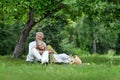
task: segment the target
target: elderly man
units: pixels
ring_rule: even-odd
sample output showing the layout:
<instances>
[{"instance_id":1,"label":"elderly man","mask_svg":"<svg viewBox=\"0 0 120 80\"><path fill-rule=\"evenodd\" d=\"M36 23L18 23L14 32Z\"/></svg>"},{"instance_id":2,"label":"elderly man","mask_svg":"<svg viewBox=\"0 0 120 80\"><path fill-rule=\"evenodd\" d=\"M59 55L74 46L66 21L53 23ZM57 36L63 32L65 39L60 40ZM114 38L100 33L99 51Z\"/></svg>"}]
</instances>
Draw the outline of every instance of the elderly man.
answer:
<instances>
[{"instance_id":1,"label":"elderly man","mask_svg":"<svg viewBox=\"0 0 120 80\"><path fill-rule=\"evenodd\" d=\"M33 62L35 61L35 59L39 62L41 62L41 55L39 53L37 49L37 41L42 41L45 47L46 47L46 43L41 40L44 38L44 34L41 32L37 32L36 34L35 41L30 42L29 45L29 51L27 56L26 61ZM48 53L46 53L45 52L44 57L48 57ZM47 60L43 62L41 63L45 63L49 61Z\"/></svg>"}]
</instances>

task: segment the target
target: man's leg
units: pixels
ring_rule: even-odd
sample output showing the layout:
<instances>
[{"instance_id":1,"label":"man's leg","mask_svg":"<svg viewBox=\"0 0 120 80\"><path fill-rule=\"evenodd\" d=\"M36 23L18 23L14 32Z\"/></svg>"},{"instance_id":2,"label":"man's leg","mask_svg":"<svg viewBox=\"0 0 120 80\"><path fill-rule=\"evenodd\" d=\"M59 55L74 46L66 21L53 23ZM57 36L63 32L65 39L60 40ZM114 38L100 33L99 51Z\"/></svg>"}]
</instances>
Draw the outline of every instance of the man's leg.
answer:
<instances>
[{"instance_id":1,"label":"man's leg","mask_svg":"<svg viewBox=\"0 0 120 80\"><path fill-rule=\"evenodd\" d=\"M61 54L60 55L61 59L65 60L71 57L67 55L68 54L63 53Z\"/></svg>"},{"instance_id":2,"label":"man's leg","mask_svg":"<svg viewBox=\"0 0 120 80\"><path fill-rule=\"evenodd\" d=\"M62 53L61 55L60 53L60 57L63 63L70 63L71 61L71 57L68 55L64 53Z\"/></svg>"}]
</instances>

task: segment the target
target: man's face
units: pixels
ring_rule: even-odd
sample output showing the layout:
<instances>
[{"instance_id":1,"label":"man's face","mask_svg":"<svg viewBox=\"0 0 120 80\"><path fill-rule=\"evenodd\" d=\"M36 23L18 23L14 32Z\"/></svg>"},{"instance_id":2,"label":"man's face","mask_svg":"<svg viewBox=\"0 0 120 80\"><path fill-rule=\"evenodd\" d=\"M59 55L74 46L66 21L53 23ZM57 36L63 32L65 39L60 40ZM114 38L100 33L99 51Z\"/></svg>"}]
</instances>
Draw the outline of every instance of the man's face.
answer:
<instances>
[{"instance_id":1,"label":"man's face","mask_svg":"<svg viewBox=\"0 0 120 80\"><path fill-rule=\"evenodd\" d=\"M42 40L43 38L42 34L37 34L36 36L36 40Z\"/></svg>"}]
</instances>

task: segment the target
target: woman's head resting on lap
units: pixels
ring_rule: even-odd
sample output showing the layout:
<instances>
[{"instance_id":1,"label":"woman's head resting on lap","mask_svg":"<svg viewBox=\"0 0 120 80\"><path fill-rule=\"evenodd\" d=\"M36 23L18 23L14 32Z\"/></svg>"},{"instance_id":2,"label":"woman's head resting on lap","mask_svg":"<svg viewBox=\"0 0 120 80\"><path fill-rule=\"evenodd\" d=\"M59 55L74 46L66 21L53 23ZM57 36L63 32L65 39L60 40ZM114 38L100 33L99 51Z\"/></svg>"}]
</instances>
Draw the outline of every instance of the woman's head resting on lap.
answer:
<instances>
[{"instance_id":1,"label":"woman's head resting on lap","mask_svg":"<svg viewBox=\"0 0 120 80\"><path fill-rule=\"evenodd\" d=\"M38 40L37 43L37 49L44 50L45 50L46 47L45 46L44 42L40 40Z\"/></svg>"}]
</instances>

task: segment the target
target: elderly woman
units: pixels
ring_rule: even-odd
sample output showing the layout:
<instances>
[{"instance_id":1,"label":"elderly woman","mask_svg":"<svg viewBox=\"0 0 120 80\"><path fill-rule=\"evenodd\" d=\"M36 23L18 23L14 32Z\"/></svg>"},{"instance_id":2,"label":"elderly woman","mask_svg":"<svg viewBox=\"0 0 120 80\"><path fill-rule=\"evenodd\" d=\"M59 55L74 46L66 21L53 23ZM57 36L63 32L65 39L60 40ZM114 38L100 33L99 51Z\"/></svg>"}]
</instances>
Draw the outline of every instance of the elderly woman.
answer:
<instances>
[{"instance_id":1,"label":"elderly woman","mask_svg":"<svg viewBox=\"0 0 120 80\"><path fill-rule=\"evenodd\" d=\"M32 48L31 51L27 56L27 57L26 61L33 62L34 62L35 59L39 62L43 64L44 63L48 63L49 61L49 53L46 49L46 45L43 41L39 40L37 40L36 43L36 47Z\"/></svg>"}]
</instances>

